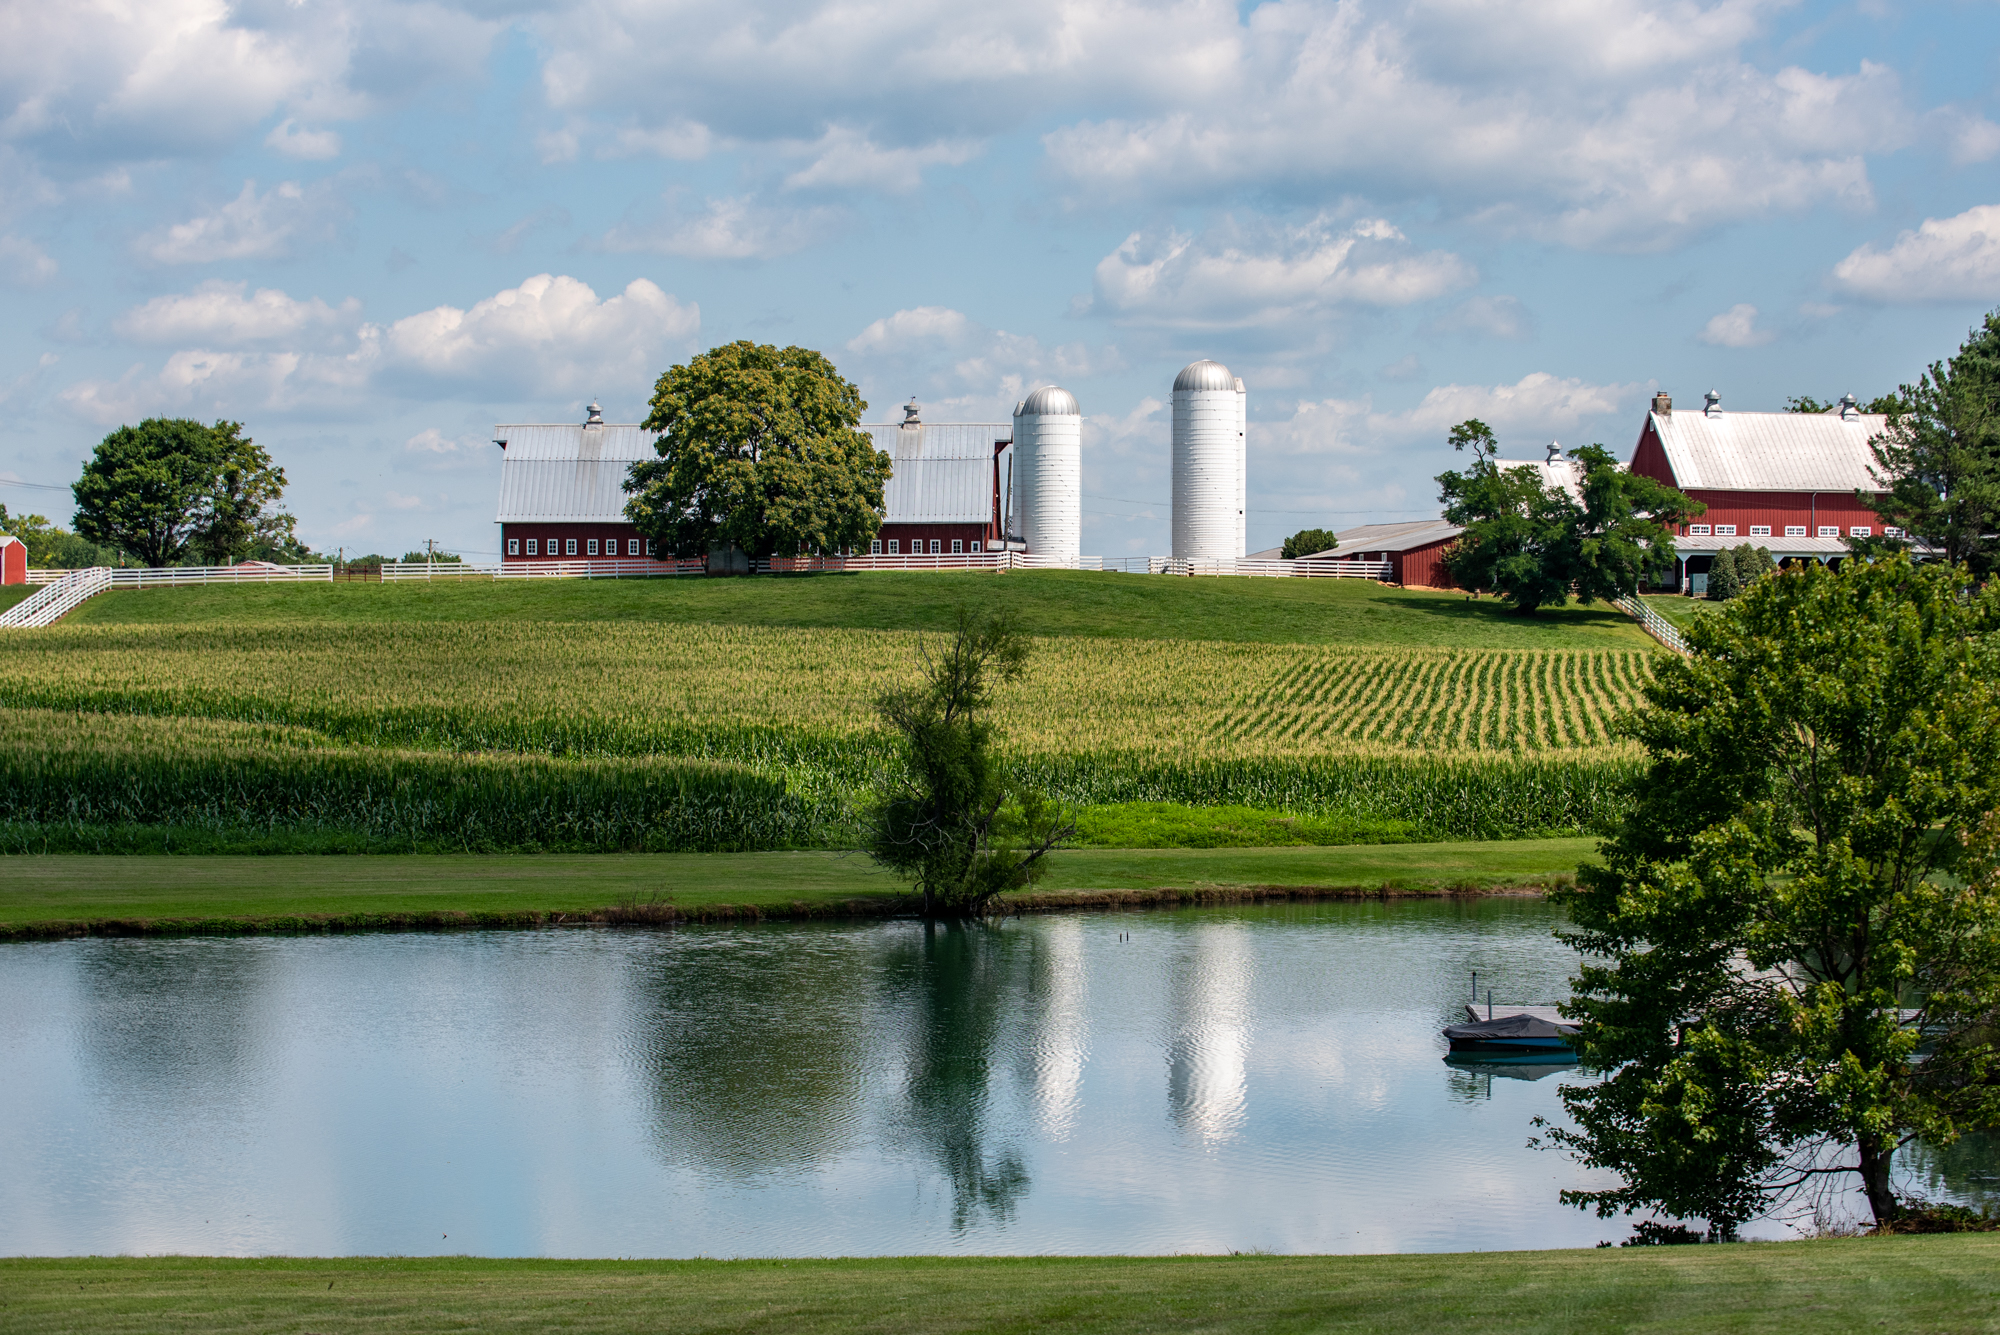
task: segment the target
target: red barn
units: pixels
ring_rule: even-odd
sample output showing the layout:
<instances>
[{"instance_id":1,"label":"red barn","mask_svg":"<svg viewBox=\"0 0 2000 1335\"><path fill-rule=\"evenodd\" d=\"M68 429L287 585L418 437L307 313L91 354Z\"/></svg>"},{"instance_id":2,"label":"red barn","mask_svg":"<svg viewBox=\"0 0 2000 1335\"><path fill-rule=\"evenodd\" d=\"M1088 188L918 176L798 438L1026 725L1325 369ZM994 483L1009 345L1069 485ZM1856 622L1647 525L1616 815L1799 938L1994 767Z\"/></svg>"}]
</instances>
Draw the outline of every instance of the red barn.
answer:
<instances>
[{"instance_id":1,"label":"red barn","mask_svg":"<svg viewBox=\"0 0 2000 1335\"><path fill-rule=\"evenodd\" d=\"M879 555L960 554L1002 549L1006 545L1002 454L1012 447L1012 423L923 423L915 400L904 406L905 421L889 424L865 424L860 427L892 461L892 473L884 488L885 519L871 549Z\"/></svg>"},{"instance_id":2,"label":"red barn","mask_svg":"<svg viewBox=\"0 0 2000 1335\"><path fill-rule=\"evenodd\" d=\"M1358 526L1337 533L1338 546L1331 555L1341 558L1390 562L1390 582L1406 586L1453 587L1452 579L1441 563L1443 554L1463 530L1438 518L1406 522Z\"/></svg>"},{"instance_id":3,"label":"red barn","mask_svg":"<svg viewBox=\"0 0 2000 1335\"><path fill-rule=\"evenodd\" d=\"M25 546L15 537L0 535L0 585L25 583L27 578L27 563Z\"/></svg>"},{"instance_id":4,"label":"red barn","mask_svg":"<svg viewBox=\"0 0 2000 1335\"><path fill-rule=\"evenodd\" d=\"M1859 499L1857 492L1879 492L1869 441L1887 427L1884 415L1860 413L1851 394L1826 413L1723 412L1718 394L1708 394L1703 409L1675 412L1668 394L1656 395L1635 449L1630 470L1669 484L1709 507L1699 520L1680 526L1677 583L1685 591L1705 593L1707 571L1716 551L1746 543L1767 548L1776 559L1807 558L1823 562L1836 561L1847 553L1846 539L1881 533L1880 518Z\"/></svg>"}]
</instances>

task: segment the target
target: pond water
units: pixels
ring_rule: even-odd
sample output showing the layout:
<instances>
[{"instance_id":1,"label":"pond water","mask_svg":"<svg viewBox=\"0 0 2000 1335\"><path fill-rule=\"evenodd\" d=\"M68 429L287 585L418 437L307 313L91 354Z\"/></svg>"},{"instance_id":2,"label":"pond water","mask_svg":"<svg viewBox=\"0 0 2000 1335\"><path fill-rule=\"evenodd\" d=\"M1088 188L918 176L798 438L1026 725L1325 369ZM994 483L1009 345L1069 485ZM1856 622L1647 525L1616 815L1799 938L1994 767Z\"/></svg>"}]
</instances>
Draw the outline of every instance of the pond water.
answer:
<instances>
[{"instance_id":1,"label":"pond water","mask_svg":"<svg viewBox=\"0 0 2000 1335\"><path fill-rule=\"evenodd\" d=\"M1574 964L1540 900L1499 898L1029 918L976 929L893 923L19 944L0 947L0 1124L10 1165L0 1177L0 1253L433 1254L625 1256L1282 1251L1342 1252L1586 1246L1630 1229L1559 1205L1557 1190L1590 1180L1562 1155L1527 1148L1534 1115L1560 1116L1558 1086L1578 1072L1448 1066L1439 1027L1458 1015L1474 968L1504 1002L1555 1003Z\"/></svg>"}]
</instances>

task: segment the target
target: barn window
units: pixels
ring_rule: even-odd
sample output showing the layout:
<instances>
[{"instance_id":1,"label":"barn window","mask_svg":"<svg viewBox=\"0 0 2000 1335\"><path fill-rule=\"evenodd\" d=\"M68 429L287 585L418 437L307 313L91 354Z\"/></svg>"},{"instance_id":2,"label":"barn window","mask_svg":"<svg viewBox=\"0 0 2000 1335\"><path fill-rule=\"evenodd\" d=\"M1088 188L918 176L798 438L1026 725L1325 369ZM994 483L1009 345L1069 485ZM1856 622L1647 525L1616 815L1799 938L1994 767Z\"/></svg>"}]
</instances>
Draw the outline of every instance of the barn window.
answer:
<instances>
[{"instance_id":1,"label":"barn window","mask_svg":"<svg viewBox=\"0 0 2000 1335\"><path fill-rule=\"evenodd\" d=\"M538 554L538 540L529 538L526 542L526 555L533 556Z\"/></svg>"},{"instance_id":2,"label":"barn window","mask_svg":"<svg viewBox=\"0 0 2000 1335\"><path fill-rule=\"evenodd\" d=\"M963 540L954 539L952 542L952 554L963 554Z\"/></svg>"},{"instance_id":3,"label":"barn window","mask_svg":"<svg viewBox=\"0 0 2000 1335\"><path fill-rule=\"evenodd\" d=\"M656 555L655 540L649 538L645 542L645 554L651 556Z\"/></svg>"},{"instance_id":4,"label":"barn window","mask_svg":"<svg viewBox=\"0 0 2000 1335\"><path fill-rule=\"evenodd\" d=\"M888 541L888 553L894 555L899 553L899 540L892 539Z\"/></svg>"},{"instance_id":5,"label":"barn window","mask_svg":"<svg viewBox=\"0 0 2000 1335\"><path fill-rule=\"evenodd\" d=\"M578 548L578 542L574 537L566 540L565 544L566 548L566 555L573 556L577 554Z\"/></svg>"},{"instance_id":6,"label":"barn window","mask_svg":"<svg viewBox=\"0 0 2000 1335\"><path fill-rule=\"evenodd\" d=\"M1890 526L1885 526L1884 531L1885 537L1892 538L1900 538L1904 537L1904 531L1898 527Z\"/></svg>"},{"instance_id":7,"label":"barn window","mask_svg":"<svg viewBox=\"0 0 2000 1335\"><path fill-rule=\"evenodd\" d=\"M1830 537L1836 538L1840 536L1840 528L1836 525L1823 525L1819 527L1818 536L1823 538Z\"/></svg>"},{"instance_id":8,"label":"barn window","mask_svg":"<svg viewBox=\"0 0 2000 1335\"><path fill-rule=\"evenodd\" d=\"M929 548L930 554L939 554L941 551L941 544L939 539L931 539L929 543Z\"/></svg>"},{"instance_id":9,"label":"barn window","mask_svg":"<svg viewBox=\"0 0 2000 1335\"><path fill-rule=\"evenodd\" d=\"M1788 525L1785 529L1785 537L1802 537L1806 536L1806 527L1799 525Z\"/></svg>"},{"instance_id":10,"label":"barn window","mask_svg":"<svg viewBox=\"0 0 2000 1335\"><path fill-rule=\"evenodd\" d=\"M627 539L627 555L631 557L635 557L640 555L640 540L636 538Z\"/></svg>"},{"instance_id":11,"label":"barn window","mask_svg":"<svg viewBox=\"0 0 2000 1335\"><path fill-rule=\"evenodd\" d=\"M587 541L587 549L586 554L593 557L599 555L599 541L596 539L591 539Z\"/></svg>"},{"instance_id":12,"label":"barn window","mask_svg":"<svg viewBox=\"0 0 2000 1335\"><path fill-rule=\"evenodd\" d=\"M1715 536L1726 537L1731 537L1736 536L1737 530L1737 526L1733 524L1716 525L1714 529Z\"/></svg>"},{"instance_id":13,"label":"barn window","mask_svg":"<svg viewBox=\"0 0 2000 1335\"><path fill-rule=\"evenodd\" d=\"M880 555L883 550L883 542L879 539L871 541L870 555Z\"/></svg>"},{"instance_id":14,"label":"barn window","mask_svg":"<svg viewBox=\"0 0 2000 1335\"><path fill-rule=\"evenodd\" d=\"M1712 531L1711 526L1707 524L1694 524L1689 527L1690 536L1710 536Z\"/></svg>"},{"instance_id":15,"label":"barn window","mask_svg":"<svg viewBox=\"0 0 2000 1335\"><path fill-rule=\"evenodd\" d=\"M511 556L520 554L520 540L510 538L507 542L507 554Z\"/></svg>"},{"instance_id":16,"label":"barn window","mask_svg":"<svg viewBox=\"0 0 2000 1335\"><path fill-rule=\"evenodd\" d=\"M1750 530L1750 536L1762 536L1766 537L1771 536L1772 530L1770 525L1751 525Z\"/></svg>"},{"instance_id":17,"label":"barn window","mask_svg":"<svg viewBox=\"0 0 2000 1335\"><path fill-rule=\"evenodd\" d=\"M1849 537L1866 538L1872 535L1872 526L1853 526L1849 528Z\"/></svg>"}]
</instances>

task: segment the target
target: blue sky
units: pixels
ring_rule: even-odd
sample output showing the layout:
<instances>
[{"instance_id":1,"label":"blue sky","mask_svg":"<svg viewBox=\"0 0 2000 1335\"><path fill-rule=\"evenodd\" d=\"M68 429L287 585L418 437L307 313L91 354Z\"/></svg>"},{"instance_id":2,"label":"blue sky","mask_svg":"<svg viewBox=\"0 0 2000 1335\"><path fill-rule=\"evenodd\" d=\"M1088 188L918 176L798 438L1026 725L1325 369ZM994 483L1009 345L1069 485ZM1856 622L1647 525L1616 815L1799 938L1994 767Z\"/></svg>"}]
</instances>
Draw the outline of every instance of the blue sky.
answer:
<instances>
[{"instance_id":1,"label":"blue sky","mask_svg":"<svg viewBox=\"0 0 2000 1335\"><path fill-rule=\"evenodd\" d=\"M1715 387L1727 408L1779 408L1788 394L1873 396L1949 353L2000 294L2000 5L1982 3L1642 3L1638 0L1409 0L1405 3L831 3L472 0L180 0L35 6L8 0L0 52L1 502L67 520L66 485L108 429L154 415L241 419L287 470L302 537L323 550L403 552L430 537L473 556L495 552L496 422L577 420L593 396L612 420L638 420L657 374L701 348L739 337L820 348L861 385L876 421L913 393L931 420L1001 420L1034 384L1063 383L1085 410L1085 552L1117 556L1166 550L1168 387L1177 368L1200 355L1224 360L1250 387L1250 545L1271 546L1294 529L1431 515L1451 423L1479 415L1518 458L1598 440L1626 455L1654 388L1691 403Z\"/></svg>"}]
</instances>

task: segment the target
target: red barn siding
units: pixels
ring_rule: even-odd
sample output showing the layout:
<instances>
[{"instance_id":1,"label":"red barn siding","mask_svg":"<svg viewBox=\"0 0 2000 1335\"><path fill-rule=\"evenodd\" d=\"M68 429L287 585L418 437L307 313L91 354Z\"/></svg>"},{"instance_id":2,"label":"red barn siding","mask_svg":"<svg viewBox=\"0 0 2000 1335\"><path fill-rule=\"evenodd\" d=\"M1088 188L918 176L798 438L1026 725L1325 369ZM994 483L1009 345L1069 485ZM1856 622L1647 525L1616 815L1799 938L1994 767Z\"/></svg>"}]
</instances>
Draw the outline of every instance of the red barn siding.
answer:
<instances>
[{"instance_id":1,"label":"red barn siding","mask_svg":"<svg viewBox=\"0 0 2000 1335\"><path fill-rule=\"evenodd\" d=\"M1456 539L1446 539L1392 555L1392 575L1395 582L1407 587L1414 586L1448 589L1456 587L1443 561L1444 554Z\"/></svg>"},{"instance_id":2,"label":"red barn siding","mask_svg":"<svg viewBox=\"0 0 2000 1335\"><path fill-rule=\"evenodd\" d=\"M632 524L582 523L508 523L502 525L502 559L513 561L590 560L589 541L595 539L600 543L597 559L609 559L603 544L609 540L618 544L614 554L620 559L632 559L628 546L633 539L640 540L640 555L646 554L645 542ZM526 554L526 542L529 538L536 540L537 552L533 557ZM552 541L564 544L563 550L551 553L546 545ZM568 540L576 540L577 550L574 555L567 554L566 545Z\"/></svg>"}]
</instances>

